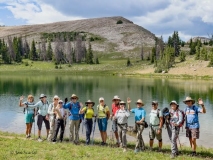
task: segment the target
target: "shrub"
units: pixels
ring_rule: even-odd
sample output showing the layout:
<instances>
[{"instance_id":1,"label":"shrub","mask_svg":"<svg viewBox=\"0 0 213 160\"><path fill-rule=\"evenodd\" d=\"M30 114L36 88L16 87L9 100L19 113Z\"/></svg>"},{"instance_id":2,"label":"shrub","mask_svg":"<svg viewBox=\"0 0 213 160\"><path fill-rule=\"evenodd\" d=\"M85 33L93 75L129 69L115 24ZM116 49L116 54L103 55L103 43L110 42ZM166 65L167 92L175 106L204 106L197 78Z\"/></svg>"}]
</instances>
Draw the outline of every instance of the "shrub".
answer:
<instances>
[{"instance_id":1,"label":"shrub","mask_svg":"<svg viewBox=\"0 0 213 160\"><path fill-rule=\"evenodd\" d=\"M118 20L116 24L123 24L123 21L122 20Z\"/></svg>"},{"instance_id":2,"label":"shrub","mask_svg":"<svg viewBox=\"0 0 213 160\"><path fill-rule=\"evenodd\" d=\"M29 63L27 62L25 62L25 66L29 66Z\"/></svg>"},{"instance_id":3,"label":"shrub","mask_svg":"<svg viewBox=\"0 0 213 160\"><path fill-rule=\"evenodd\" d=\"M55 65L55 69L58 69L58 67L59 66Z\"/></svg>"}]
</instances>

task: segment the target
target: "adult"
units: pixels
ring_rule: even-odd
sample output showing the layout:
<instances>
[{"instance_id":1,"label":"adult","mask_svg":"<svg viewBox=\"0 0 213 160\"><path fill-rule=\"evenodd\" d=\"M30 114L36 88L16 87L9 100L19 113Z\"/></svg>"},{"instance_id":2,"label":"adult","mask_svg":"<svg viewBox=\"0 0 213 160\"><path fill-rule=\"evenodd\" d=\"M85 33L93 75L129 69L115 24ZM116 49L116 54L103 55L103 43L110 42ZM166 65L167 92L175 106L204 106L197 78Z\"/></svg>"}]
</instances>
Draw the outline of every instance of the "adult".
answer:
<instances>
[{"instance_id":1,"label":"adult","mask_svg":"<svg viewBox=\"0 0 213 160\"><path fill-rule=\"evenodd\" d=\"M69 115L70 121L69 125L70 131L70 142L74 142L72 143L77 144L79 143L79 128L81 116L80 116L79 112L81 109L81 107L83 107L82 103L78 102L78 98L79 99L77 95L73 94L72 95L70 98L71 101L68 104L67 101L68 101L66 97L65 100L65 102L63 106L63 108L68 109L69 109L70 113L70 117ZM75 132L75 137L74 135Z\"/></svg>"},{"instance_id":2,"label":"adult","mask_svg":"<svg viewBox=\"0 0 213 160\"><path fill-rule=\"evenodd\" d=\"M177 140L177 137L178 139L180 129L180 125L182 122L184 117L183 116L183 115L179 109L179 104L175 101L174 100L170 102L170 108L171 106L170 113L170 122L167 126L167 129L168 133L171 143L171 156L169 157L174 158L180 153L178 153Z\"/></svg>"},{"instance_id":3,"label":"adult","mask_svg":"<svg viewBox=\"0 0 213 160\"><path fill-rule=\"evenodd\" d=\"M86 145L89 145L90 143L90 137L92 132L93 124L93 119L91 119L95 116L93 106L96 104L93 101L89 100L86 102L85 103L86 107L85 107L80 110L80 114L84 114L85 115L84 118L86 120L84 120L86 131Z\"/></svg>"},{"instance_id":4,"label":"adult","mask_svg":"<svg viewBox=\"0 0 213 160\"><path fill-rule=\"evenodd\" d=\"M158 103L157 101L153 101L152 103L152 107L151 111L149 115L150 119L150 125L149 136L150 140L149 142L150 146L150 150L154 149L153 148L154 139L156 138L158 141L159 151L161 151L162 147L162 133L163 121L163 117L162 113L160 109L158 109Z\"/></svg>"},{"instance_id":5,"label":"adult","mask_svg":"<svg viewBox=\"0 0 213 160\"><path fill-rule=\"evenodd\" d=\"M201 108L197 106L195 106L195 100L190 97L185 97L187 98L183 101L186 105L185 113L186 115L186 137L190 138L189 139L190 144L192 149L192 156L196 156L196 147L197 147L196 143L196 139L199 139L199 133L200 133L199 129L200 127L198 113L206 113L206 110L203 102L201 98L198 99L198 104L201 105Z\"/></svg>"},{"instance_id":6,"label":"adult","mask_svg":"<svg viewBox=\"0 0 213 160\"><path fill-rule=\"evenodd\" d=\"M120 108L119 102L121 101L119 97L120 96L115 95L112 100L113 104L112 102L112 131L114 132L116 139L117 143L116 141L116 144L119 148L119 146L120 145L118 133L117 120L115 117L115 114Z\"/></svg>"},{"instance_id":7,"label":"adult","mask_svg":"<svg viewBox=\"0 0 213 160\"><path fill-rule=\"evenodd\" d=\"M60 100L59 99L57 107L54 110L55 115L56 113L56 124L54 133L53 140L52 140L54 144L56 142L59 129L60 129L60 135L59 139L61 143L63 141L63 137L65 128L65 120L64 120L66 116L65 109L63 107L63 102L64 101Z\"/></svg>"},{"instance_id":8,"label":"adult","mask_svg":"<svg viewBox=\"0 0 213 160\"><path fill-rule=\"evenodd\" d=\"M128 110L125 109L126 103L124 101L120 101L119 105L120 105L119 109L116 112L114 116L117 121L117 122L119 129L119 134L121 141L121 147L123 148L123 152L126 152L127 142L126 136L127 128L128 117L130 116L129 109L130 109L128 104Z\"/></svg>"},{"instance_id":9,"label":"adult","mask_svg":"<svg viewBox=\"0 0 213 160\"><path fill-rule=\"evenodd\" d=\"M144 104L141 99L138 99L136 103L137 107L138 108L131 109L130 111L135 114L135 125L137 132L137 137L136 135L137 140L136 142L135 151L134 151L135 153L139 152L143 150L145 150L145 145L143 140L142 133L144 129L145 118L146 116L146 111L142 108L144 105Z\"/></svg>"},{"instance_id":10,"label":"adult","mask_svg":"<svg viewBox=\"0 0 213 160\"><path fill-rule=\"evenodd\" d=\"M25 112L24 110L25 116L26 130L25 134L26 132L26 138L30 138L31 137L31 133L33 122L34 122L35 110L30 108L25 108ZM32 95L28 95L27 101L22 103L22 102L24 98L24 96L21 96L19 102L19 106L21 107L25 107L30 104L32 104L33 106L34 102L34 97Z\"/></svg>"},{"instance_id":11,"label":"adult","mask_svg":"<svg viewBox=\"0 0 213 160\"><path fill-rule=\"evenodd\" d=\"M55 123L56 116L54 111L57 106L60 99L56 94L53 98L53 102L49 105L48 109L49 119L50 125L50 129L48 137L48 141L52 141L52 140L54 133L55 129L55 125L56 121Z\"/></svg>"},{"instance_id":12,"label":"adult","mask_svg":"<svg viewBox=\"0 0 213 160\"><path fill-rule=\"evenodd\" d=\"M106 145L107 133L106 134L107 126L107 122L110 116L110 114L109 107L104 103L104 99L105 98L101 97L99 99L99 105L97 106L98 118L98 125L101 136L102 141L101 144L101 145L105 146L103 145Z\"/></svg>"},{"instance_id":13,"label":"adult","mask_svg":"<svg viewBox=\"0 0 213 160\"><path fill-rule=\"evenodd\" d=\"M41 136L42 122L44 122L46 127L47 139L48 137L48 136L50 128L49 120L48 109L49 106L47 105L49 105L47 100L47 96L45 94L41 94L39 98L41 100L34 105L28 105L29 108L38 108L38 116L37 120L38 130L38 141L40 141L41 143L42 139Z\"/></svg>"}]
</instances>

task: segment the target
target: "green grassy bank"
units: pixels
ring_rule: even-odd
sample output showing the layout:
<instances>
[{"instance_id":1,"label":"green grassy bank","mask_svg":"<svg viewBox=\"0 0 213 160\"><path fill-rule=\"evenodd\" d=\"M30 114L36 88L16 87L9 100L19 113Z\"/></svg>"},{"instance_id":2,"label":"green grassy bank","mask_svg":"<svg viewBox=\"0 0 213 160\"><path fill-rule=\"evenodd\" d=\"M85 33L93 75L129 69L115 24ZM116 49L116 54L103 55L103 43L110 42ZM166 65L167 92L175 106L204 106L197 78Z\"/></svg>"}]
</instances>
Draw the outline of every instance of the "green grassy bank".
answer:
<instances>
[{"instance_id":1,"label":"green grassy bank","mask_svg":"<svg viewBox=\"0 0 213 160\"><path fill-rule=\"evenodd\" d=\"M162 152L157 152L157 148L153 151L149 151L147 148L144 152L140 152L136 154L134 152L134 144L132 143L128 144L128 148L127 152L123 153L121 148L116 148L110 145L103 147L98 144L100 143L97 139L93 145L85 146L83 141L81 141L80 145L76 145L69 143L67 138L63 143L53 144L49 142L45 141L41 142L37 142L36 140L31 139L31 140L23 138L25 136L12 133L0 132L0 148L1 146L0 155L0 159L3 160L11 159L9 160L30 159L40 159L38 160L46 159L50 160L59 159L85 160L89 159L94 160L119 160L117 159L124 160L134 160L149 159L153 160L164 159L170 159L170 146L163 146ZM213 149L209 149L198 147L197 153L198 153L197 157L190 157L189 155L191 152L190 148L186 147L182 147L180 155L175 159L213 159Z\"/></svg>"}]
</instances>

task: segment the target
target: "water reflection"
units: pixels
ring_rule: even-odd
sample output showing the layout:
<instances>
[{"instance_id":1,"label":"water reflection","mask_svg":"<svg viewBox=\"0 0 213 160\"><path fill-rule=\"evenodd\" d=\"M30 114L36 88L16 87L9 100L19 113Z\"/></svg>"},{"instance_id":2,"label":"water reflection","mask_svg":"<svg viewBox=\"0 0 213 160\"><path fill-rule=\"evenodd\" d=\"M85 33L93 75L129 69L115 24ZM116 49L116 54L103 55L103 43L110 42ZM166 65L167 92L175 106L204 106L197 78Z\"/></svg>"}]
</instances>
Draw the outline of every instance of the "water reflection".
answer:
<instances>
[{"instance_id":1,"label":"water reflection","mask_svg":"<svg viewBox=\"0 0 213 160\"><path fill-rule=\"evenodd\" d=\"M144 109L149 113L151 109L151 100L158 100L160 108L168 107L168 105L171 100L175 100L180 104L180 108L184 108L185 106L182 101L189 95L193 98L197 99L202 97L207 109L207 115L200 115L201 127L201 140L199 142L208 144L208 146L212 146L213 142L209 142L207 138L213 139L212 133L213 129L208 126L213 123L213 116L212 118L213 111L212 107L213 99L213 84L211 81L193 80L180 80L158 79L147 79L128 77L100 76L78 76L69 74L71 75L43 75L37 76L33 75L23 76L0 76L0 130L12 131L20 133L24 133L25 126L24 123L24 116L22 110L18 105L19 96L31 94L35 96L35 101L39 101L39 95L43 93L47 94L49 102L52 102L52 97L56 94L62 98L69 97L73 92L79 96L81 102L86 102L89 98L97 103L100 96L105 98L107 105L111 106L111 100L114 95L119 95L125 102L127 97L131 97L132 101L132 107L135 107L134 103L138 98L142 98L145 103ZM133 115L129 119L129 125L134 125ZM184 138L185 131L181 134ZM148 130L145 130L145 134L148 134Z\"/></svg>"}]
</instances>

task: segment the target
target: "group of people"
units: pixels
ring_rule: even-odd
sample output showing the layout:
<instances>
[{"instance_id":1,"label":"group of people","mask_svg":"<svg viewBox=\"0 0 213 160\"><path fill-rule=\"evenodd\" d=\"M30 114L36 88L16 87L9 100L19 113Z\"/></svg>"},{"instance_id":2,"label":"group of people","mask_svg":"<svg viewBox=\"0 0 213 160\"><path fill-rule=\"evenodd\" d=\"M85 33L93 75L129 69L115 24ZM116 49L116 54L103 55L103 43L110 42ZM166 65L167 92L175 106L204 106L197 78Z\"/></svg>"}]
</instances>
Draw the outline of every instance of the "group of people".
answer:
<instances>
[{"instance_id":1,"label":"group of people","mask_svg":"<svg viewBox=\"0 0 213 160\"><path fill-rule=\"evenodd\" d=\"M45 123L47 134L47 139L54 143L57 141L57 136L60 128L60 134L59 141L62 142L67 118L69 115L69 125L70 133L69 140L75 144L79 144L79 129L82 122L86 129L86 145L92 143L90 139L92 131L94 132L96 119L97 120L102 142L101 145L106 145L108 120L112 119L112 130L115 136L117 146L123 148L123 152L126 152L127 148L127 141L126 134L128 126L128 118L130 113L134 113L135 125L135 129L137 133L136 140L137 138L134 152L136 153L145 150L145 146L142 135L143 129L149 127L150 150L152 150L155 137L158 140L159 152L162 148L162 131L163 125L166 125L168 135L171 141L171 158L175 158L179 154L177 144L180 129L185 121L186 135L189 139L192 150L192 156L196 156L196 141L199 137L199 127L200 129L198 113L206 113L203 101L199 97L198 103L201 107L195 106L195 100L188 96L183 102L186 104L185 111L179 109L179 105L174 99L170 104L170 109L166 108L161 111L158 107L158 101L152 101L152 108L149 117L149 126L146 119L146 112L143 108L144 104L142 100L139 98L135 104L136 108L130 109L131 99L127 97L127 103L121 100L117 95L113 97L111 114L109 107L106 105L103 97L99 97L99 103L97 106L97 114L95 114L94 106L95 102L89 100L85 102L85 106L80 102L78 102L78 96L74 94L71 95L69 103L67 98L65 98L64 103L56 94L53 98L53 102L49 104L47 100L47 96L41 93L39 102L35 103L32 95L29 95L27 101L23 102L24 97L20 96L19 107L25 107L26 137L27 138L31 137L32 124L37 114L38 137L38 141L42 141L41 134L42 123Z\"/></svg>"}]
</instances>

